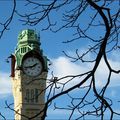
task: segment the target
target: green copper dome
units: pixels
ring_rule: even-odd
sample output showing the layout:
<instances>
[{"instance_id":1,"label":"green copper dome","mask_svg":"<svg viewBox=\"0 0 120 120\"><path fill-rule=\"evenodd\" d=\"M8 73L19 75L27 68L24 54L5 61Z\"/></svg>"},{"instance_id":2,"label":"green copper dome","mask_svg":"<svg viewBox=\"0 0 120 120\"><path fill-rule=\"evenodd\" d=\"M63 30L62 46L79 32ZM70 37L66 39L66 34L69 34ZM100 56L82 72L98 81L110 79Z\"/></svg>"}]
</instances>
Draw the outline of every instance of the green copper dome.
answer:
<instances>
[{"instance_id":1,"label":"green copper dome","mask_svg":"<svg viewBox=\"0 0 120 120\"><path fill-rule=\"evenodd\" d=\"M34 44L35 46L33 47L38 48L39 48L40 43L39 40L39 36L37 36L36 32L34 30L26 29L28 30L24 30L19 33L18 38L18 47L22 47L21 46Z\"/></svg>"},{"instance_id":2,"label":"green copper dome","mask_svg":"<svg viewBox=\"0 0 120 120\"><path fill-rule=\"evenodd\" d=\"M41 49L40 48L40 38L37 34L36 31L29 29L26 30L24 30L20 32L18 36L18 40L17 47L15 51L16 63L17 67L21 67L22 63L22 60L25 55L31 51L37 52L38 53L42 56L43 56L43 57L45 60L46 62L47 58L45 56L44 57Z\"/></svg>"}]
</instances>

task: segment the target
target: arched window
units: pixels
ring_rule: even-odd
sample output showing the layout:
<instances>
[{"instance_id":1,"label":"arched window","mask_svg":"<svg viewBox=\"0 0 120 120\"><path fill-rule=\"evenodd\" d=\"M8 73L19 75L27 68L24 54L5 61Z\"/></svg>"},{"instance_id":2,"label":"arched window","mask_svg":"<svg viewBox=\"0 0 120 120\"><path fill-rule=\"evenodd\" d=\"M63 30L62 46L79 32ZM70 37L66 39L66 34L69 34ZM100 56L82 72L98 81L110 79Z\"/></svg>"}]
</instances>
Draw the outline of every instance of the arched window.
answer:
<instances>
[{"instance_id":1,"label":"arched window","mask_svg":"<svg viewBox=\"0 0 120 120\"><path fill-rule=\"evenodd\" d=\"M24 52L26 52L26 46L24 49Z\"/></svg>"},{"instance_id":2,"label":"arched window","mask_svg":"<svg viewBox=\"0 0 120 120\"><path fill-rule=\"evenodd\" d=\"M34 90L32 88L31 93L31 101L33 104L34 100Z\"/></svg>"},{"instance_id":3,"label":"arched window","mask_svg":"<svg viewBox=\"0 0 120 120\"><path fill-rule=\"evenodd\" d=\"M23 48L21 48L21 53L23 53Z\"/></svg>"},{"instance_id":4,"label":"arched window","mask_svg":"<svg viewBox=\"0 0 120 120\"><path fill-rule=\"evenodd\" d=\"M29 102L29 98L30 100L29 96L30 98L29 93L29 89L26 89L26 102L30 103Z\"/></svg>"},{"instance_id":5,"label":"arched window","mask_svg":"<svg viewBox=\"0 0 120 120\"><path fill-rule=\"evenodd\" d=\"M25 48L23 46L23 54L25 52Z\"/></svg>"},{"instance_id":6,"label":"arched window","mask_svg":"<svg viewBox=\"0 0 120 120\"><path fill-rule=\"evenodd\" d=\"M39 97L38 89L35 89L35 102L38 102L38 95Z\"/></svg>"}]
</instances>

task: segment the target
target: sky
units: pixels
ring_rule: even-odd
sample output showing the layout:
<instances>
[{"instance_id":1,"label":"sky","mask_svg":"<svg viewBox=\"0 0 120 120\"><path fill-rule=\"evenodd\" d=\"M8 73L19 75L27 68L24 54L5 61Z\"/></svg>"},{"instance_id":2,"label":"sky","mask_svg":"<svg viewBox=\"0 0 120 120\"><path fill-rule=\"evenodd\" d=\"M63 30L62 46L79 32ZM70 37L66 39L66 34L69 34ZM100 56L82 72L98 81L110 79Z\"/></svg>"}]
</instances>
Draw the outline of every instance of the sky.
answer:
<instances>
[{"instance_id":1,"label":"sky","mask_svg":"<svg viewBox=\"0 0 120 120\"><path fill-rule=\"evenodd\" d=\"M0 93L0 113L2 113L6 118L13 119L14 115L13 111L10 110L6 108L5 101L9 103L13 103L12 87L11 83L10 72L10 63L6 63L7 56L8 58L12 52L13 54L14 52L16 47L17 41L17 37L20 31L26 29L33 29L40 33L41 50L42 48L44 52L44 53L52 63L52 65L49 70L48 77L51 77L50 73L54 70L54 74L58 77L62 77L68 75L73 74L73 75L85 72L90 69L93 65L94 64L83 64L80 62L73 62L64 55L62 51L66 51L69 55L75 55L75 49L77 49L78 48L80 53L81 53L86 49L88 48L89 42L87 43L83 41L76 41L72 43L65 44L63 41L69 40L73 37L72 35L74 31L66 30L68 29L55 33L50 32L52 31L42 31L42 30L46 25L45 21L41 24L36 25L38 26L32 26L22 25L22 24L19 20L20 18L16 15L15 15L12 22L9 27L10 29L11 30L5 31L0 41ZM118 107L118 104L120 107L120 103L118 102L120 99L119 93L120 89L120 75L117 75L113 74L111 82L106 94L108 98L109 97L114 101L113 106L116 111L120 111ZM108 70L103 60L102 60L96 73L97 82L96 83L97 88L101 88L105 83L106 76L108 75ZM5 21L7 17L11 14L11 9L13 5L11 0L6 0L4 1L0 1L0 17L1 15L0 22L1 22ZM61 119L67 118L69 114L69 111L63 111L65 110L60 111L58 110L54 111L53 105L48 111L48 119L56 118L61 117ZM115 51L110 54L109 59L110 64L116 69L119 69L120 64L119 59L120 61L120 55ZM26 2L21 0L17 2L17 8L20 9L22 8L22 12L26 11L30 9L25 9L24 4ZM69 100L68 101L64 100L65 99L61 97L60 99L56 100L59 106L63 104L66 105ZM76 79L66 86L66 89L70 87L78 82ZM92 54L88 54L86 58L90 59L94 56ZM78 95L78 92L74 91L70 94ZM87 22L85 15L81 20ZM91 98L92 94L91 92L91 95L87 97L89 99ZM93 34L93 30L89 33ZM77 111L75 116L77 116L78 115ZM66 80L61 81L65 83ZM120 117L116 116L118 117L114 117L119 119ZM102 32L98 33L102 35ZM80 94L82 95L83 90ZM2 28L0 25L0 29ZM1 117L0 115L0 119L2 119ZM94 35L97 36L98 34ZM60 102L63 101L62 103ZM107 119L107 114L106 117Z\"/></svg>"}]
</instances>

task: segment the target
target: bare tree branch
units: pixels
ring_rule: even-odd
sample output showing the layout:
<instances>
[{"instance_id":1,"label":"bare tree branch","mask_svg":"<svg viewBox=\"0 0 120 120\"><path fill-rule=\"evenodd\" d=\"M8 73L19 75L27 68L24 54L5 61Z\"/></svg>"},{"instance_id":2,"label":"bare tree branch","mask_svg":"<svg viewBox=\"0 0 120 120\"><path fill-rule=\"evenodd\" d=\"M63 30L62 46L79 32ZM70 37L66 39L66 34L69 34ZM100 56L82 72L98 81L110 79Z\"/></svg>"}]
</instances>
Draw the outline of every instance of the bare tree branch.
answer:
<instances>
[{"instance_id":1,"label":"bare tree branch","mask_svg":"<svg viewBox=\"0 0 120 120\"><path fill-rule=\"evenodd\" d=\"M8 28L10 24L11 23L15 13L16 5L16 0L13 0L14 7L13 8L12 12L10 16L4 23L0 23L0 24L3 28L0 32L0 40L6 30L9 30L9 28Z\"/></svg>"}]
</instances>

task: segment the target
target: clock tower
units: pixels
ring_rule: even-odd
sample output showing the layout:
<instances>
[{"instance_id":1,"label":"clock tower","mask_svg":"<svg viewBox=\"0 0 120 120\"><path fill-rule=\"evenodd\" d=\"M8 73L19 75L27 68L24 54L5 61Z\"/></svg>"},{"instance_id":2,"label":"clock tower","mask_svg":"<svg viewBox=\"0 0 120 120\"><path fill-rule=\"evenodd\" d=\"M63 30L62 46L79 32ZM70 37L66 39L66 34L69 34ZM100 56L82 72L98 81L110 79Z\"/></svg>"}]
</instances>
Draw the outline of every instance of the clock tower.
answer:
<instances>
[{"instance_id":1,"label":"clock tower","mask_svg":"<svg viewBox=\"0 0 120 120\"><path fill-rule=\"evenodd\" d=\"M18 36L18 41L16 49L14 55L12 55L11 67L12 88L13 92L14 100L15 120L26 120L33 117L33 118L32 120L41 120L41 117L43 112L42 111L44 107L45 97L46 80L47 76L47 60L46 56L43 55L43 52L41 48L40 50L40 39L39 37L34 30L27 29L20 32L20 33ZM36 116L35 119L34 116L35 116Z\"/></svg>"}]
</instances>

